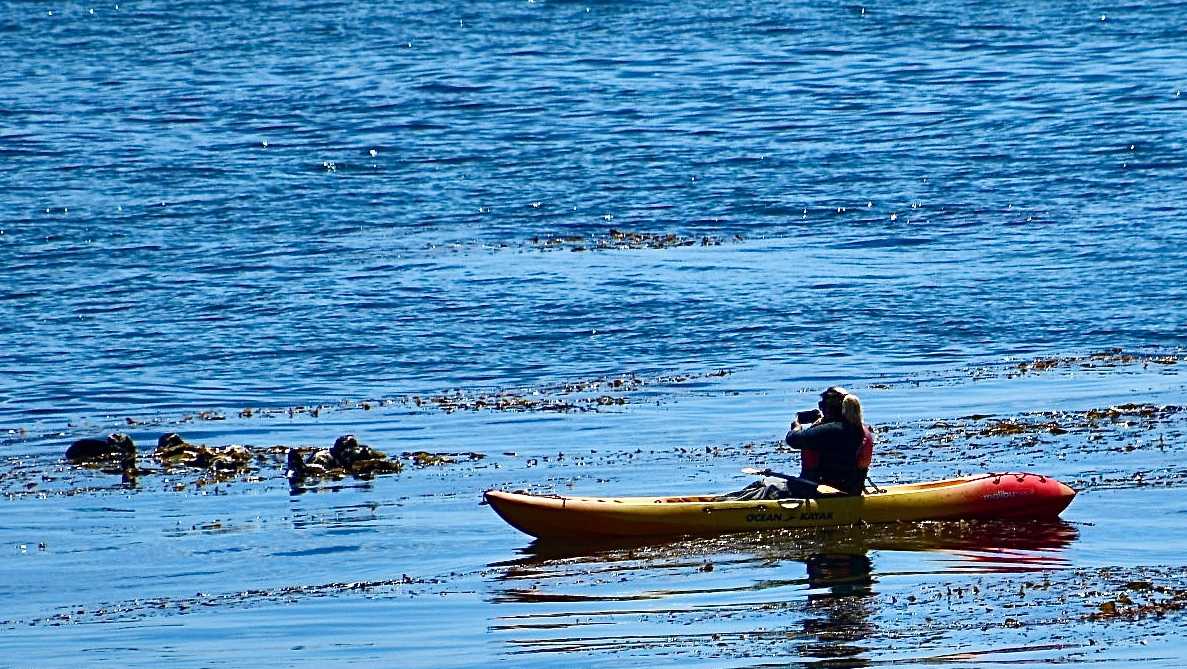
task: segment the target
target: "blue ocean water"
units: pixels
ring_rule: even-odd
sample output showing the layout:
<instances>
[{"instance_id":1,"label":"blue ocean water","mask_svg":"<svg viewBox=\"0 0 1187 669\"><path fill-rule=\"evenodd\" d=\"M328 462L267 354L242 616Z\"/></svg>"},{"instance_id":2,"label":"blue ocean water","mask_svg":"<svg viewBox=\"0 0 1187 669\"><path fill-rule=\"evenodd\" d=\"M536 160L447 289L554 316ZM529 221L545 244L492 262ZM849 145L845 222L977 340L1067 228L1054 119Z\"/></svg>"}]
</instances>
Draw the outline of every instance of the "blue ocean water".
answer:
<instances>
[{"instance_id":1,"label":"blue ocean water","mask_svg":"<svg viewBox=\"0 0 1187 669\"><path fill-rule=\"evenodd\" d=\"M980 381L968 371L1107 349L1180 355L1187 323L1187 16L1181 3L929 2L832 3L479 0L464 2L33 2L0 0L0 450L9 462L53 463L69 440L124 428L143 446L170 428L207 443L322 444L351 431L388 450L482 451L504 470L421 470L357 487L291 498L278 474L213 495L108 487L64 498L11 498L0 546L23 559L0 568L0 620L30 621L54 611L136 599L463 573L461 595L437 596L436 612L400 591L368 609L369 596L333 589L264 597L201 616L173 615L78 626L56 647L57 627L8 625L0 639L38 664L65 664L84 650L125 663L263 664L346 659L385 663L404 653L419 666L465 665L486 654L509 666L556 661L552 650L498 640L508 599L484 574L527 543L474 503L482 486L567 483L603 491L686 491L735 485L743 458L691 466L671 450L778 438L791 407L830 382L857 384L875 422L1099 407L1122 402L1186 403L1176 366ZM627 376L655 379L726 369L729 377L650 385L615 412L430 412L399 402L383 409L239 420L240 409L330 405L439 393L535 392L556 383ZM1064 567L1181 565L1169 552L1122 560L1121 536L1082 529ZM1020 457L1082 484L1134 472L1098 453L1078 459L1000 455L991 466L1021 466ZM527 467L523 458L577 447L616 453L655 450L638 469L616 459L585 471ZM886 550L883 594L913 588L941 569L915 553ZM626 666L639 660L638 647L610 651L584 640L565 648L573 664ZM1174 502L1149 523L1183 542L1183 481L1168 474ZM676 235L666 248L596 248L615 231ZM941 476L966 461L912 457L889 477ZM667 662L742 665L742 655L702 656L668 648ZM1109 490L1090 491L1077 522L1098 522ZM218 639L243 624L267 637L225 648ZM377 615L425 644L385 627L377 638L356 625ZM713 574L752 579L761 549L736 567ZM1165 451L1141 462L1143 472L1175 470ZM809 661L807 650L761 646L759 651ZM110 556L137 569L105 581ZM304 640L291 627L341 622ZM229 420L188 423L185 417L208 409ZM108 645L108 626L130 640Z\"/></svg>"},{"instance_id":2,"label":"blue ocean water","mask_svg":"<svg viewBox=\"0 0 1187 669\"><path fill-rule=\"evenodd\" d=\"M458 5L337 3L148 3L43 5L18 1L0 9L3 102L2 385L6 421L25 421L30 410L120 411L279 398L286 401L480 384L525 384L607 371L755 364L843 353L868 360L871 371L896 362L1089 347L1182 343L1184 250L1184 20L1177 4L1135 4L1100 11L1054 3L895 3L808 8L767 3L693 3L675 10L665 3L477 2ZM544 254L523 246L533 235L602 234L609 228L746 238L743 243L666 253Z\"/></svg>"}]
</instances>

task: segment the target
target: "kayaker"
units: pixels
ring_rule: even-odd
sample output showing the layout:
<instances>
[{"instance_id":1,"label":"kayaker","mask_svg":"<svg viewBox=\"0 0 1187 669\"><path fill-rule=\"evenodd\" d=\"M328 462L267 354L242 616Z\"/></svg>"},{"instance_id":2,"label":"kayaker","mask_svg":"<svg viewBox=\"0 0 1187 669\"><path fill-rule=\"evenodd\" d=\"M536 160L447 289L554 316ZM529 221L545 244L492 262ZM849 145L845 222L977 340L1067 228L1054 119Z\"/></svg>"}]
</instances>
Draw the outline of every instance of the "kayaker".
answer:
<instances>
[{"instance_id":1,"label":"kayaker","mask_svg":"<svg viewBox=\"0 0 1187 669\"><path fill-rule=\"evenodd\" d=\"M762 471L764 478L739 491L722 495L720 499L741 500L794 498L804 499L821 497L819 485L825 484L850 495L862 494L874 444L872 432L864 423L861 401L842 387L834 386L823 391L817 409L798 413L784 440L788 445L801 451L801 471L798 477L769 470Z\"/></svg>"},{"instance_id":2,"label":"kayaker","mask_svg":"<svg viewBox=\"0 0 1187 669\"><path fill-rule=\"evenodd\" d=\"M801 451L802 462L800 479L816 484L822 483L852 495L861 495L872 456L874 442L872 432L864 422L861 402L857 396L838 386L833 386L824 391L818 404L819 416L810 424L802 424L798 414L785 438L786 445Z\"/></svg>"}]
</instances>

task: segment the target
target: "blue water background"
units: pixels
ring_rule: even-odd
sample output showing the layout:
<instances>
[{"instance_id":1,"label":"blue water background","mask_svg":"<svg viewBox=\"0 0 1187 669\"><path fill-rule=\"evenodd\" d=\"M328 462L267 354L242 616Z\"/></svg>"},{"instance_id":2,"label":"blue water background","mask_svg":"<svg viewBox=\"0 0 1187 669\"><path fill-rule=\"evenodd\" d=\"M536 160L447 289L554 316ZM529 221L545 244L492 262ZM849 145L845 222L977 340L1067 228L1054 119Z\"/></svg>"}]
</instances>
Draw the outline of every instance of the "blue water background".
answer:
<instances>
[{"instance_id":1,"label":"blue water background","mask_svg":"<svg viewBox=\"0 0 1187 669\"><path fill-rule=\"evenodd\" d=\"M465 572L459 594L434 599L337 594L109 624L0 629L0 642L37 665L74 664L79 656L130 664L283 664L345 659L430 666L554 664L557 655L519 655L499 630L510 610L484 568L515 557L527 542L474 502L483 486L534 485L608 493L701 491L741 485L742 458L692 465L673 450L778 438L790 413L834 381L861 388L873 423L1134 402L1187 403L1175 369L974 381L967 370L1098 350L1177 351L1187 343L1187 16L1181 3L935 2L826 3L473 1L460 3L254 2L0 3L0 453L50 464L71 439L125 428L143 446L169 428L206 443L324 444L349 431L386 450L477 450L507 470L418 471L355 488L290 498L282 479L229 487L225 495L108 488L75 497L8 500L0 547L16 557L0 568L0 620L27 620L55 611L141 598ZM404 406L277 419L236 419L239 409L328 404L460 389L479 392L630 374L648 378L727 368L731 376L634 396L622 410L592 414L431 413ZM1182 565L1184 496L1173 486L1169 502L1141 490L1089 491L1068 513L1085 527L1060 564L1083 568ZM1173 452L1121 465L1102 454L1064 461L1051 454L993 460L993 467L1031 466L1078 482L1135 467L1174 470ZM673 249L549 251L533 240L561 236L603 239L611 229L677 234L697 244ZM928 554L885 552L876 561L883 595L911 593L946 570ZM658 452L635 467L623 460L586 471L525 467L524 458L577 448ZM575 645L566 663L629 667L640 655ZM889 479L944 476L963 462L919 456ZM1155 509L1138 529L1108 529L1116 507ZM667 663L719 665L724 659L672 652ZM199 410L222 411L229 421L177 424ZM764 579L752 566L712 578ZM1159 655L1172 667L1187 653L1176 646ZM800 602L803 583L773 596ZM1164 538L1134 547L1135 531Z\"/></svg>"},{"instance_id":2,"label":"blue water background","mask_svg":"<svg viewBox=\"0 0 1187 669\"><path fill-rule=\"evenodd\" d=\"M1184 279L1185 18L1173 2L1097 10L1056 3L895 3L812 7L770 3L475 2L457 5L337 3L127 3L95 7L8 2L0 9L2 110L1 376L5 421L25 421L31 409L85 413L255 401L301 401L478 384L509 385L616 371L811 361L846 354L868 372L892 365L1086 347L1182 343ZM658 254L541 254L522 246L534 235L603 233L609 228L744 237L747 243Z\"/></svg>"}]
</instances>

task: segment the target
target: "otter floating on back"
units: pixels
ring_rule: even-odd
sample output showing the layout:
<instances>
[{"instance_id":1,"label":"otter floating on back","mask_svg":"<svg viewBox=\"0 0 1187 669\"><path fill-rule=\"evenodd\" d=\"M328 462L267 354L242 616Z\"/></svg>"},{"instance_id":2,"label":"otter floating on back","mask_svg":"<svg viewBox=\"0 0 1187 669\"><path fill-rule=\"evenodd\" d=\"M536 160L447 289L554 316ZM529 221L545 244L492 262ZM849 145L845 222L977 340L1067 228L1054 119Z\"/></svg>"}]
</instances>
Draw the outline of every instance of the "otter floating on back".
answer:
<instances>
[{"instance_id":1,"label":"otter floating on back","mask_svg":"<svg viewBox=\"0 0 1187 669\"><path fill-rule=\"evenodd\" d=\"M136 453L136 448L132 439L124 433L113 433L103 440L90 438L77 440L70 445L65 453L65 458L76 464L90 464L114 460L126 461L129 456L134 460Z\"/></svg>"}]
</instances>

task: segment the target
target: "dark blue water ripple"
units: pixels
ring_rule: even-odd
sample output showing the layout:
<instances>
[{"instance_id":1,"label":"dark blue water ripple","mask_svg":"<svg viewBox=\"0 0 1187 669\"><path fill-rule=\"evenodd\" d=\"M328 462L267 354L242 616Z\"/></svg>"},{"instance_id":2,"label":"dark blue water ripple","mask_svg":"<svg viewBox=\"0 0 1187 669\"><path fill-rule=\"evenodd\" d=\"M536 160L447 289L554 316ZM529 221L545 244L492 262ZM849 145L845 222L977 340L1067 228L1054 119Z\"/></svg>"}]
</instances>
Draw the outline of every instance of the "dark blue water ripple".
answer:
<instances>
[{"instance_id":1,"label":"dark blue water ripple","mask_svg":"<svg viewBox=\"0 0 1187 669\"><path fill-rule=\"evenodd\" d=\"M277 404L474 384L521 384L607 372L757 364L846 354L871 371L953 356L967 361L1016 352L1182 343L1186 228L1178 204L1185 200L1184 14L1176 3L1126 4L1099 10L1054 3L884 3L822 7L742 3L537 2L373 6L360 2L132 3L94 7L0 2L0 160L0 417L16 424L57 406L63 415L150 410L272 396ZM720 247L587 253L535 251L528 240L537 235L602 235L612 228L745 238Z\"/></svg>"}]
</instances>

